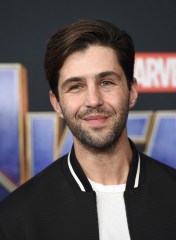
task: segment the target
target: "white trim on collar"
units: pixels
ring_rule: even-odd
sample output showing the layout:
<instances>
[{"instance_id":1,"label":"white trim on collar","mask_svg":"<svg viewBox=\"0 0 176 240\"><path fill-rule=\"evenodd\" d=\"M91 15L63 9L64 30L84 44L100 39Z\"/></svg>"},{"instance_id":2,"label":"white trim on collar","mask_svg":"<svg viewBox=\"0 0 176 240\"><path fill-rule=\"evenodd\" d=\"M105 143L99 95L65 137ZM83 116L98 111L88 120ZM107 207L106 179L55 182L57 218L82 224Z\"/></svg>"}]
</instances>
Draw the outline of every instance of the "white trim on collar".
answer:
<instances>
[{"instance_id":1,"label":"white trim on collar","mask_svg":"<svg viewBox=\"0 0 176 240\"><path fill-rule=\"evenodd\" d=\"M77 176L75 172L72 167L70 160L70 152L68 155L68 160L67 158L68 162L68 166L70 170L71 173L79 186L81 190L85 192L85 189L83 185Z\"/></svg>"},{"instance_id":2,"label":"white trim on collar","mask_svg":"<svg viewBox=\"0 0 176 240\"><path fill-rule=\"evenodd\" d=\"M139 184L140 168L140 161L141 163L140 155L138 155L138 163L136 175L135 180L134 188L137 188Z\"/></svg>"},{"instance_id":3,"label":"white trim on collar","mask_svg":"<svg viewBox=\"0 0 176 240\"><path fill-rule=\"evenodd\" d=\"M68 166L71 173L75 180L79 186L82 192L83 190L85 193L85 189L83 185L77 176L71 164L70 159L70 154L69 152L67 160L68 162ZM139 154L138 156L138 163L136 175L135 179L134 188L137 188L139 184L140 167L140 161L141 163L140 156Z\"/></svg>"}]
</instances>

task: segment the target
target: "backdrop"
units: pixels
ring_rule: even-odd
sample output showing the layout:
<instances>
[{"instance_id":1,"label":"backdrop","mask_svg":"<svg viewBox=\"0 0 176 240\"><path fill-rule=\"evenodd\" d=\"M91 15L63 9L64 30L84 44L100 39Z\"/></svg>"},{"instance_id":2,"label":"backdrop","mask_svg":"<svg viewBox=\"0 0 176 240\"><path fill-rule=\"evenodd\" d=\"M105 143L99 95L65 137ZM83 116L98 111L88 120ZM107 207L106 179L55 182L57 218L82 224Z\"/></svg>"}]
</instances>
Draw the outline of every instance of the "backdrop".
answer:
<instances>
[{"instance_id":1,"label":"backdrop","mask_svg":"<svg viewBox=\"0 0 176 240\"><path fill-rule=\"evenodd\" d=\"M43 61L46 43L51 34L62 26L78 19L87 18L102 19L113 22L129 32L134 40L137 52L176 52L176 0L150 0L146 1L134 0L92 0L86 1L78 0L72 1L56 0L34 1L36 0L26 1L21 0L11 1L1 1L0 8L0 62L21 63L27 68L28 72L29 106L29 111L43 111L52 110L48 96L48 85L45 79L43 67ZM164 94L150 94L150 98L147 94L142 94L135 108L144 110L171 109L175 109L176 101L175 93Z\"/></svg>"},{"instance_id":2,"label":"backdrop","mask_svg":"<svg viewBox=\"0 0 176 240\"><path fill-rule=\"evenodd\" d=\"M140 149L168 164L176 167L175 149L176 139L176 50L176 1L170 0L141 1L137 0L129 1L125 0L93 1L72 1L52 0L26 2L21 0L13 1L1 1L0 12L0 63L6 63L11 65L1 65L0 70L0 162L0 199L3 198L23 182L33 176L59 156L69 150L72 142L72 138L67 128L63 131L64 123L58 120L51 107L48 95L49 87L44 75L43 62L47 40L59 27L77 20L89 18L107 20L128 31L134 40L137 55L137 72L139 76L139 80L143 77L145 81L152 82L155 87L162 82L158 90L141 92L137 103L130 115L128 123L129 136L137 143ZM165 148L166 144L169 148Z\"/></svg>"}]
</instances>

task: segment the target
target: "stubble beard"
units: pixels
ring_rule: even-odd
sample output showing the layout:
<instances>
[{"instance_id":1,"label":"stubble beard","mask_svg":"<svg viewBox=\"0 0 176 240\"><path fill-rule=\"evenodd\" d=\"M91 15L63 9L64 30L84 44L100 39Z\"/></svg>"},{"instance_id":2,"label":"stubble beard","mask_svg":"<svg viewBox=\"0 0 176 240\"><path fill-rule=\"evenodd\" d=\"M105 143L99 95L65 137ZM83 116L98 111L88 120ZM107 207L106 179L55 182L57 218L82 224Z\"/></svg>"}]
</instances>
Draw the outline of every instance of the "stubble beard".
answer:
<instances>
[{"instance_id":1,"label":"stubble beard","mask_svg":"<svg viewBox=\"0 0 176 240\"><path fill-rule=\"evenodd\" d=\"M126 101L123 105L118 111L108 110L102 107L99 107L95 109L88 109L83 112L78 114L76 118L76 120L66 109L64 110L62 109L65 120L70 130L76 139L88 149L95 152L103 152L107 151L111 149L116 145L122 134L126 126L127 118L128 118L129 106L129 101ZM109 117L113 119L111 126L105 127L99 127L91 129L82 125L83 119L81 119L85 116L87 116L90 114L97 114L99 113L104 114L109 116Z\"/></svg>"}]
</instances>

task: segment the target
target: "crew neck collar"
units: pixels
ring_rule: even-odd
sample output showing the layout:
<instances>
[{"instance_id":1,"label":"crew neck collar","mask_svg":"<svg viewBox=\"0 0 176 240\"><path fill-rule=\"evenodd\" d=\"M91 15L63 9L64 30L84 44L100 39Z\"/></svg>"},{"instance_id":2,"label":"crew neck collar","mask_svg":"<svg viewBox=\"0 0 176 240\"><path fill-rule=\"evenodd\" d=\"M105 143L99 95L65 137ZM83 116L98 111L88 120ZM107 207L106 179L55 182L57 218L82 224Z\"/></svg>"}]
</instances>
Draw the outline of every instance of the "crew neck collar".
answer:
<instances>
[{"instance_id":1,"label":"crew neck collar","mask_svg":"<svg viewBox=\"0 0 176 240\"><path fill-rule=\"evenodd\" d=\"M88 179L91 185L95 192L108 193L122 193L124 192L126 187L126 183L122 184L108 185L104 185L100 183L95 182L90 179Z\"/></svg>"}]
</instances>

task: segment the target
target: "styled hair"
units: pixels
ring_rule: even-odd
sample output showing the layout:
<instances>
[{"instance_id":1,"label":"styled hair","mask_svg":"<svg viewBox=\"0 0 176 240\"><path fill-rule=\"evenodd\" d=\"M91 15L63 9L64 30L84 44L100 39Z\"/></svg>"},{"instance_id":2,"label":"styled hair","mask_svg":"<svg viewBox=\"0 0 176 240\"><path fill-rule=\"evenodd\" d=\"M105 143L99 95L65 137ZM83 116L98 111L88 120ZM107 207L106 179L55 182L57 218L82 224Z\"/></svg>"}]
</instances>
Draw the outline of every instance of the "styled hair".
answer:
<instances>
[{"instance_id":1,"label":"styled hair","mask_svg":"<svg viewBox=\"0 0 176 240\"><path fill-rule=\"evenodd\" d=\"M130 90L131 84L134 80L133 78L134 64L134 54L135 56L134 46L133 42L129 34L121 30L117 27L111 23L105 21L99 20L80 20L72 24L66 26L60 29L54 34L50 38L47 45L45 57L45 69L46 77L49 82L50 87L52 91L58 99L58 90L59 72L68 56L75 52L80 51L86 50L90 45L96 45L109 47L115 50L119 63L124 71L127 81Z\"/></svg>"}]
</instances>

